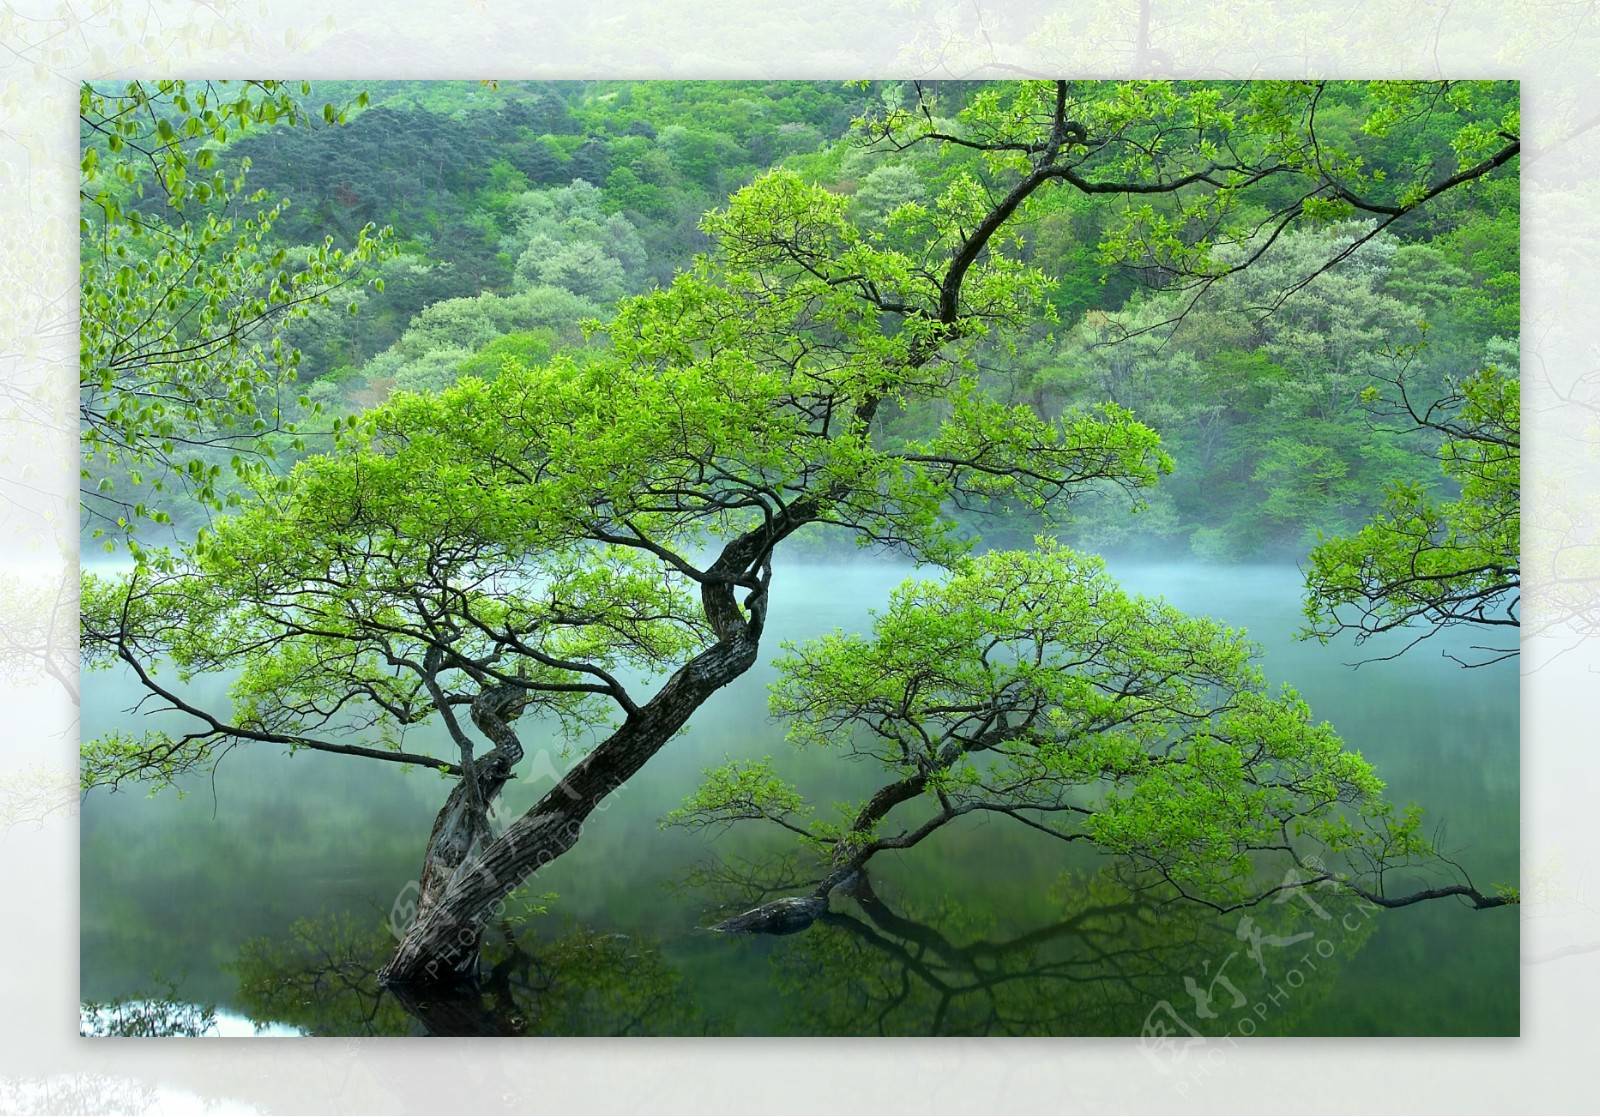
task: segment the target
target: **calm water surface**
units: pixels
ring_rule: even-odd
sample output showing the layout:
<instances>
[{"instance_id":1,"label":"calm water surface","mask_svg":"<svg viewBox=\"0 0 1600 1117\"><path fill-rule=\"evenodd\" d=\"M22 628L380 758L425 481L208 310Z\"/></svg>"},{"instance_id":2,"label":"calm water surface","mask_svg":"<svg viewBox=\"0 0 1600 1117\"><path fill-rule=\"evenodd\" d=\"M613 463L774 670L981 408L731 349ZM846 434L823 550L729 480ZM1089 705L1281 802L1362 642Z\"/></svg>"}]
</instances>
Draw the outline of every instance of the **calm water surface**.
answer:
<instances>
[{"instance_id":1,"label":"calm water surface","mask_svg":"<svg viewBox=\"0 0 1600 1117\"><path fill-rule=\"evenodd\" d=\"M525 887L548 911L498 926L486 960L495 965L478 1013L490 1032L1136 1034L1153 1020L1210 1034L1517 1034L1519 1004L1516 909L1475 912L1450 899L1379 913L1323 895L1256 910L1254 921L1142 904L1111 880L1107 861L1006 821L963 819L913 850L873 859L871 896L835 905L838 916L795 937L724 937L702 929L715 916L750 905L759 886L782 884L785 832L751 823L719 834L660 830L659 820L697 786L702 770L730 758L769 756L819 809L871 792L877 772L823 752L795 753L765 713L770 669L762 665L713 699L678 738L588 821L581 843ZM370 971L393 941L383 928L395 899L415 876L425 838L449 785L436 774L307 753L290 760L256 746L234 749L212 777L190 781L184 796L94 792L82 806L81 997L91 1003L153 998L214 1007L219 1019L321 1034L475 1030L438 1004L407 1012L371 985ZM1299 578L1294 568L1110 564L1125 586L1244 628L1265 648L1268 677L1289 682L1380 771L1395 802L1417 801L1479 888L1518 879L1518 681L1515 663L1465 671L1439 653L1471 641L1429 641L1397 660L1350 667L1356 648L1297 643ZM779 569L765 649L840 627L857 630L910 568L866 564ZM85 678L84 733L128 723L134 690L112 674ZM550 786L549 768L513 782L500 811L520 812Z\"/></svg>"}]
</instances>

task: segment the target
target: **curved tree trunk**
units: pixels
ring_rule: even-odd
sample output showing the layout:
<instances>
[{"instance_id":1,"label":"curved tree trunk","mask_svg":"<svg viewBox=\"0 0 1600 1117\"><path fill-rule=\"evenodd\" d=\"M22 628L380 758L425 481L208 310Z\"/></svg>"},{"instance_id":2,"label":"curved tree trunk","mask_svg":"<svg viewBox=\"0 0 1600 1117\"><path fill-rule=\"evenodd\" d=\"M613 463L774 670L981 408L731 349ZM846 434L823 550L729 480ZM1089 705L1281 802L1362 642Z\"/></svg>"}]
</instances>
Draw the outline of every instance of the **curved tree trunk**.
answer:
<instances>
[{"instance_id":1,"label":"curved tree trunk","mask_svg":"<svg viewBox=\"0 0 1600 1117\"><path fill-rule=\"evenodd\" d=\"M441 812L430 843L417 916L379 977L389 985L416 985L468 980L475 976L482 933L503 899L530 875L575 845L587 818L609 794L621 787L685 725L691 715L716 691L739 677L755 663L765 610L765 591L756 591L747 602L748 616L736 604L731 582L714 581L704 585L702 597L707 617L721 639L680 668L648 703L638 708L600 745L575 765L556 786L498 837L470 852L460 844L465 834L470 848L473 823L464 779ZM493 784L491 776L483 790L497 794L505 779ZM738 557L732 545L723 559Z\"/></svg>"},{"instance_id":2,"label":"curved tree trunk","mask_svg":"<svg viewBox=\"0 0 1600 1117\"><path fill-rule=\"evenodd\" d=\"M486 814L512 776L509 767L497 766L486 771L481 761L477 777L477 802L473 798L466 776L458 781L438 814L425 851L422 870L419 877L415 919L419 919L435 905L458 870L478 843L486 826ZM492 752L484 760L491 760L496 754Z\"/></svg>"}]
</instances>

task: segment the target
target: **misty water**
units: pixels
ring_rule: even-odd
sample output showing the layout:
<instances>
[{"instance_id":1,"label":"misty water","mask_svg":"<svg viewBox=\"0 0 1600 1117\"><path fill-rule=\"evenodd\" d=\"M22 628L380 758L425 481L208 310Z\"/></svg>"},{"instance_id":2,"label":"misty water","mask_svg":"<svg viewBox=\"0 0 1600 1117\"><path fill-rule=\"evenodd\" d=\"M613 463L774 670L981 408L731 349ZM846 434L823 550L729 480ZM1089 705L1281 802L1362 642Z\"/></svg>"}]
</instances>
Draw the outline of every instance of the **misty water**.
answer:
<instances>
[{"instance_id":1,"label":"misty water","mask_svg":"<svg viewBox=\"0 0 1600 1117\"><path fill-rule=\"evenodd\" d=\"M714 764L764 755L820 809L870 793L882 773L828 751L795 752L765 712L770 669L763 664L711 700L680 735L589 819L579 845L524 886L545 913L509 912L485 957L503 994L487 1031L704 1034L1136 1034L1152 1028L1174 1034L1517 1034L1518 1024L1517 908L1478 912L1453 899L1382 912L1320 892L1252 910L1253 922L1185 905L1152 908L1109 874L1111 861L1000 818L962 818L916 848L872 860L872 897L835 900L833 917L795 936L722 936L705 926L762 898L755 887L781 885L793 836L765 823L695 834L658 826ZM81 833L81 998L91 1003L204 1005L215 1009L205 1033L408 1033L434 1030L373 985L370 972L392 941L385 924L416 874L431 822L450 785L436 774L362 760L249 746L230 751L213 775L189 780L185 795L95 791L83 803ZM1465 671L1443 653L1470 645L1471 634L1445 633L1388 662L1349 663L1400 647L1299 644L1299 574L1291 567L1213 567L1110 563L1123 585L1245 629L1264 649L1268 678L1290 683L1379 770L1395 803L1421 803L1437 839L1481 888L1518 879L1518 678L1515 662ZM910 567L869 563L779 567L764 650L836 628L858 631ZM139 697L128 680L107 672L84 678L83 733L139 726L126 711ZM523 724L531 758L500 804L502 821L531 805L572 756L541 763L538 727Z\"/></svg>"}]
</instances>

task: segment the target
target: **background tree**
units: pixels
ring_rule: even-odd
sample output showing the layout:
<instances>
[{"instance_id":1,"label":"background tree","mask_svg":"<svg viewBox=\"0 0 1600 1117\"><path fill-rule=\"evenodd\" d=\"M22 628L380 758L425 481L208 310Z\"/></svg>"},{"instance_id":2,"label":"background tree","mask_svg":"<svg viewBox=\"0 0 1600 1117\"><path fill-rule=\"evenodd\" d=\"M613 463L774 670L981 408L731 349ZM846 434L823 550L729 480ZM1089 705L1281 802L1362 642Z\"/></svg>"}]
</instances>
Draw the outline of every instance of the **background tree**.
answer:
<instances>
[{"instance_id":1,"label":"background tree","mask_svg":"<svg viewBox=\"0 0 1600 1117\"><path fill-rule=\"evenodd\" d=\"M1393 354L1403 346L1411 353L1407 389L1416 400L1445 396L1454 355L1470 351L1481 362L1489 345L1454 321L1436 328L1429 319L1444 304L1466 296L1471 281L1464 269L1442 267L1430 277L1403 277L1395 261L1410 248L1423 247L1442 261L1443 251L1381 234L1325 267L1370 229L1364 222L1285 231L1248 269L1213 282L1202 301L1190 308L1191 292L1180 289L1141 294L1116 311L1091 311L1061 338L1032 352L1029 389L1043 414L1064 403L1108 397L1133 410L1160 433L1176 459L1175 475L1152 498L1152 514L1131 520L1114 507L1088 510L1072 538L1080 546L1168 553L1174 545L1210 560L1302 557L1322 537L1352 533L1382 508L1390 483L1424 483L1436 472L1437 433L1410 423L1374 423L1368 389L1392 390ZM1417 304L1396 297L1400 290L1419 297Z\"/></svg>"}]
</instances>

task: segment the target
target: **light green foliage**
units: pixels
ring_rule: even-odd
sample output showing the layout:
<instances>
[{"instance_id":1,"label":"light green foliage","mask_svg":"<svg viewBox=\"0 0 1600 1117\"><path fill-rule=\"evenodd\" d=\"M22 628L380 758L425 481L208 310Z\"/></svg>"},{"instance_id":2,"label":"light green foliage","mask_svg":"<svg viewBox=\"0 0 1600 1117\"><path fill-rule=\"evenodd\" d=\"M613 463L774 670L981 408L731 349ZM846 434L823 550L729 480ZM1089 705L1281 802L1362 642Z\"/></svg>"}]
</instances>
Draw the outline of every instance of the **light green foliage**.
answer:
<instances>
[{"instance_id":1,"label":"light green foliage","mask_svg":"<svg viewBox=\"0 0 1600 1117\"><path fill-rule=\"evenodd\" d=\"M907 164L880 164L863 178L852 199L853 208L859 220L866 224L880 224L903 205L925 206L928 201L928 187L917 168Z\"/></svg>"},{"instance_id":2,"label":"light green foliage","mask_svg":"<svg viewBox=\"0 0 1600 1117\"><path fill-rule=\"evenodd\" d=\"M430 351L449 348L472 351L495 338L501 331L495 310L503 301L493 294L477 298L450 299L431 304L413 319L401 341L402 350L410 355L420 355Z\"/></svg>"},{"instance_id":3,"label":"light green foliage","mask_svg":"<svg viewBox=\"0 0 1600 1117\"><path fill-rule=\"evenodd\" d=\"M742 404L749 433L757 437L748 464L779 471L796 494L823 480L831 491L821 519L855 528L870 540L901 542L931 556L945 546L941 506L966 491L1004 491L1033 502L1051 498L1084 479L1107 476L1133 486L1149 485L1166 463L1156 439L1122 412L1078 413L1050 423L982 399L964 378L959 346L992 319L1002 327L1020 319L1036 300L1040 278L998 258L973 271L961 319L947 327L934 316L939 294L917 261L864 235L846 219L844 200L786 174L773 174L735 195L726 211L707 216L706 229L720 239L719 271L686 273L665 291L623 304L609 331L615 355L634 364L660 364L665 380L686 382L666 412L719 406L687 387L716 369L716 392ZM902 405L948 399L948 412L932 439L883 448L850 418L881 398ZM883 305L900 307L896 328L884 329ZM723 380L744 364L738 385Z\"/></svg>"},{"instance_id":4,"label":"light green foliage","mask_svg":"<svg viewBox=\"0 0 1600 1117\"><path fill-rule=\"evenodd\" d=\"M243 194L243 176L228 177L217 165L218 148L249 127L300 122L304 111L282 82L199 83L136 81L112 91L86 83L80 93L82 238L80 362L80 422L85 513L96 521L96 533L132 534L141 520L167 521L172 508L144 501L179 488L210 509L223 506L228 480L260 479L274 448L267 436L284 428L283 395L292 384L298 354L280 336L287 320L328 300L382 252L382 237L364 228L344 250L331 240L294 250L275 243L270 232L285 206ZM323 116L331 123L341 115L329 105Z\"/></svg>"},{"instance_id":5,"label":"light green foliage","mask_svg":"<svg viewBox=\"0 0 1600 1117\"><path fill-rule=\"evenodd\" d=\"M732 762L707 772L705 784L687 799L681 809L671 812L663 819L663 825L679 825L691 830L731 823L738 820L763 819L783 823L792 815L809 814L809 809L796 791L774 773L770 758L757 762Z\"/></svg>"},{"instance_id":6,"label":"light green foliage","mask_svg":"<svg viewBox=\"0 0 1600 1117\"><path fill-rule=\"evenodd\" d=\"M1140 486L1153 485L1159 475L1172 471L1172 459L1161 450L1159 436L1134 418L1133 412L1113 404L1102 404L1090 411L1065 415L1054 421L1042 419L1028 406L1006 406L980 393L972 382L963 382L951 398L951 412L931 440L909 442L903 454L909 460L950 476L952 493L959 497L1012 497L1039 512L1047 509L1058 487L1040 484L1028 473L1038 462L1065 461L1073 475L1132 479Z\"/></svg>"},{"instance_id":7,"label":"light green foliage","mask_svg":"<svg viewBox=\"0 0 1600 1117\"><path fill-rule=\"evenodd\" d=\"M518 262L518 278L566 290L585 298L608 300L616 297L623 292L625 275L622 264L594 242L581 241L562 247L541 238L535 238Z\"/></svg>"},{"instance_id":8,"label":"light green foliage","mask_svg":"<svg viewBox=\"0 0 1600 1117\"><path fill-rule=\"evenodd\" d=\"M701 573L687 555L750 533L780 537L806 522L832 523L927 556L959 554L941 509L964 491L997 491L1040 502L1091 478L1148 485L1164 463L1155 436L1116 410L1048 422L988 405L961 383L961 367L934 355L983 327L907 313L900 329L885 330L872 296L903 283L905 299L933 300L901 256L869 245L844 218L840 200L781 174L759 181L706 221L723 251L665 289L624 302L608 330L612 347L581 363L560 357L534 368L507 362L492 382L469 377L436 394L400 393L344 428L335 453L302 461L281 491L269 491L237 517L222 520L171 562L154 557L85 600L85 639L92 662L172 663L181 676L242 665L231 716L150 758L124 738L89 747L86 780L105 783L131 771L163 778L208 759L210 746L232 733L326 749L357 728L397 751L405 728L490 688L514 687L530 705L580 728L633 707L614 669L662 673L706 645L726 618L703 615L690 593ZM926 445L880 447L864 417L881 397L924 399L956 389L951 416ZM1001 263L972 269L983 316L1018 306L1035 284ZM426 321L449 339L489 321L504 299L440 307Z\"/></svg>"},{"instance_id":9,"label":"light green foliage","mask_svg":"<svg viewBox=\"0 0 1600 1117\"><path fill-rule=\"evenodd\" d=\"M183 681L199 673L243 667L232 687L231 733L112 733L84 745L82 774L86 787L134 777L160 786L211 760L218 739L245 736L310 747L355 740L400 755L406 728L494 684L518 689L519 713L533 708L563 723L569 735L609 717L608 690L595 681L620 665L649 671L686 653L698 636L682 586L651 574L632 553L597 550L545 553L535 569L525 540L538 534L517 508L460 505L465 474L440 465L419 475L376 458L352 459L314 458L296 468L289 497L260 503L202 535L181 565L150 563L123 579L86 578L82 615L87 667L106 666L123 647L148 664L160 659Z\"/></svg>"},{"instance_id":10,"label":"light green foliage","mask_svg":"<svg viewBox=\"0 0 1600 1117\"><path fill-rule=\"evenodd\" d=\"M86 182L81 191L83 200L104 208L108 219L120 216L130 195L142 196L147 182L160 190L168 206L182 210L190 201L202 205L237 188L215 173L216 146L251 127L302 121L305 112L285 82L202 82L164 81L152 83L134 81L113 91L84 82L80 90L80 126L86 140L79 167ZM323 110L330 124L339 112L329 105Z\"/></svg>"},{"instance_id":11,"label":"light green foliage","mask_svg":"<svg viewBox=\"0 0 1600 1117\"><path fill-rule=\"evenodd\" d=\"M558 343L556 330L546 327L520 330L499 336L464 360L459 367L459 375L491 380L508 364L526 367L541 365L547 362L553 354Z\"/></svg>"},{"instance_id":12,"label":"light green foliage","mask_svg":"<svg viewBox=\"0 0 1600 1117\"><path fill-rule=\"evenodd\" d=\"M1087 840L1210 900L1247 895L1273 857L1348 852L1365 841L1364 820L1387 818L1380 780L1292 691L1270 692L1243 637L1208 619L1187 616L1158 600L1126 595L1107 577L1102 563L1040 538L1035 552L988 552L945 580L902 584L868 634L841 633L787 649L771 703L799 746L833 748L877 762L896 777L844 830L804 825L800 799L763 764L746 769L722 769L669 820L685 826L774 816L834 848L834 864L923 838L935 827L972 811L1008 814L1070 840ZM885 816L896 804L914 798L934 819L910 836ZM1426 847L1389 838L1380 843L1386 857L1422 855Z\"/></svg>"},{"instance_id":13,"label":"light green foliage","mask_svg":"<svg viewBox=\"0 0 1600 1117\"><path fill-rule=\"evenodd\" d=\"M366 366L368 377L392 374L395 390L410 392L434 392L453 384L460 376L462 366L475 355L473 350L465 347L447 347L424 352L416 359L400 363L393 360L392 353L381 356Z\"/></svg>"},{"instance_id":14,"label":"light green foliage","mask_svg":"<svg viewBox=\"0 0 1600 1117\"><path fill-rule=\"evenodd\" d=\"M1415 417L1445 436L1438 457L1443 475L1459 489L1455 499L1438 499L1418 484L1392 486L1382 511L1353 535L1325 540L1310 554L1305 611L1309 624L1305 634L1326 641L1339 632L1352 631L1358 644L1371 636L1415 624L1422 626L1414 641L1460 623L1512 631L1511 647L1474 649L1480 663L1516 654L1514 633L1520 619L1520 409L1518 380L1491 365L1462 383L1457 395Z\"/></svg>"},{"instance_id":15,"label":"light green foliage","mask_svg":"<svg viewBox=\"0 0 1600 1117\"><path fill-rule=\"evenodd\" d=\"M598 317L599 305L559 286L534 287L503 298L489 291L471 298L446 299L429 305L417 315L396 343L364 364L358 373L365 390L378 392L380 401L392 391L431 392L447 388L466 375L492 380L508 362L529 366L543 363L560 348L582 345L581 322Z\"/></svg>"}]
</instances>

